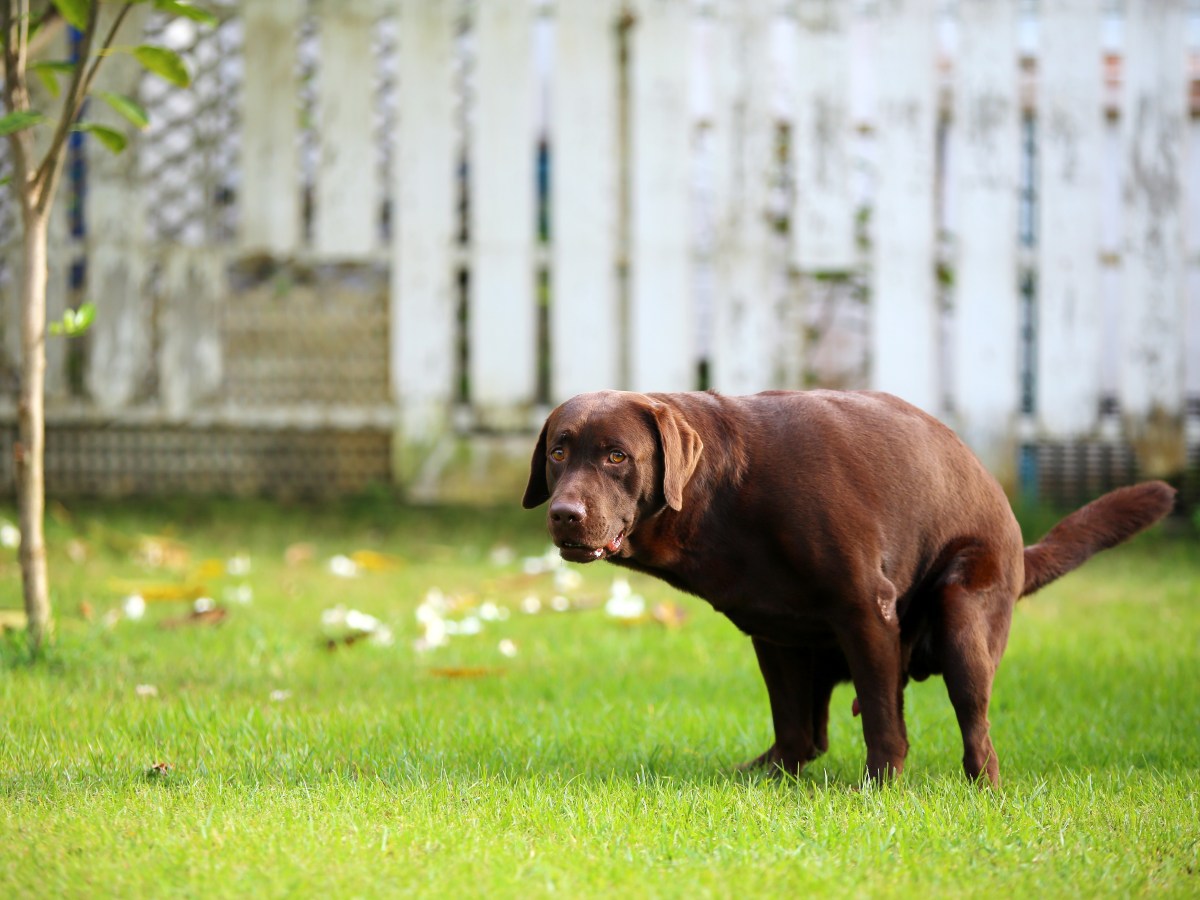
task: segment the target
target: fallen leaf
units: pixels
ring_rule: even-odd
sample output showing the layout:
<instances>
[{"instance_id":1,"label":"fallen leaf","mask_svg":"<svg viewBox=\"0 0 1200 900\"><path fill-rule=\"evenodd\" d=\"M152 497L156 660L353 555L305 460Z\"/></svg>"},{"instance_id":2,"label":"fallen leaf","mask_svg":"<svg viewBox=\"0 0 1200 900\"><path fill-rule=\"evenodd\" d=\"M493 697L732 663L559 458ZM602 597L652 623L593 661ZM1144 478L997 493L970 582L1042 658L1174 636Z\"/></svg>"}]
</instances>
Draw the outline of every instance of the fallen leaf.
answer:
<instances>
[{"instance_id":1,"label":"fallen leaf","mask_svg":"<svg viewBox=\"0 0 1200 900\"><path fill-rule=\"evenodd\" d=\"M164 568L179 571L186 569L190 559L190 552L186 545L175 539L160 535L143 535L139 538L135 556L140 563L151 568Z\"/></svg>"},{"instance_id":2,"label":"fallen leaf","mask_svg":"<svg viewBox=\"0 0 1200 900\"><path fill-rule=\"evenodd\" d=\"M174 766L166 762L156 762L146 772L147 776L152 777L164 777L174 770Z\"/></svg>"},{"instance_id":3,"label":"fallen leaf","mask_svg":"<svg viewBox=\"0 0 1200 900\"><path fill-rule=\"evenodd\" d=\"M454 679L471 679L504 675L506 670L494 667L476 666L461 666L457 667L446 667L432 668L428 670L430 674L436 677Z\"/></svg>"},{"instance_id":4,"label":"fallen leaf","mask_svg":"<svg viewBox=\"0 0 1200 900\"><path fill-rule=\"evenodd\" d=\"M668 628L673 629L681 627L689 617L688 611L682 605L672 602L664 602L656 605L652 613L653 619Z\"/></svg>"},{"instance_id":5,"label":"fallen leaf","mask_svg":"<svg viewBox=\"0 0 1200 900\"><path fill-rule=\"evenodd\" d=\"M400 567L403 562L399 558L371 550L357 550L350 554L350 559L361 569L369 571L389 571Z\"/></svg>"},{"instance_id":6,"label":"fallen leaf","mask_svg":"<svg viewBox=\"0 0 1200 900\"><path fill-rule=\"evenodd\" d=\"M137 594L147 602L184 601L192 601L208 593L204 584L196 582L192 583L173 583L169 582L149 583L115 580L108 581L108 587L115 592L127 595Z\"/></svg>"},{"instance_id":7,"label":"fallen leaf","mask_svg":"<svg viewBox=\"0 0 1200 900\"><path fill-rule=\"evenodd\" d=\"M224 561L216 558L209 558L202 561L196 571L195 576L198 580L206 581L222 577L225 574L226 568Z\"/></svg>"},{"instance_id":8,"label":"fallen leaf","mask_svg":"<svg viewBox=\"0 0 1200 900\"><path fill-rule=\"evenodd\" d=\"M295 567L310 562L315 558L316 552L316 547L311 543L303 542L301 543L295 543L287 547L284 553L284 559L286 564L290 567Z\"/></svg>"},{"instance_id":9,"label":"fallen leaf","mask_svg":"<svg viewBox=\"0 0 1200 900\"><path fill-rule=\"evenodd\" d=\"M199 625L217 625L224 621L229 614L225 609L218 607L201 610L194 610L188 615L161 621L159 628L170 630L184 626Z\"/></svg>"}]
</instances>

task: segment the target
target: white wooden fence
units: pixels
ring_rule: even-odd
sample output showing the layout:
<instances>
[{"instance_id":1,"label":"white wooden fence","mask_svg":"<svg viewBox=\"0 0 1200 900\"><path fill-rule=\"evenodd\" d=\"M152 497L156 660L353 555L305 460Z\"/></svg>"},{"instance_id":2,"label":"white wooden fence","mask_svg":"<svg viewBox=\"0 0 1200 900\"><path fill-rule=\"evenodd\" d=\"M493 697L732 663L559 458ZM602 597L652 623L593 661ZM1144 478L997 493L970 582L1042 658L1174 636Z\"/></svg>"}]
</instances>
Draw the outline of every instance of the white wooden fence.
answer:
<instances>
[{"instance_id":1,"label":"white wooden fence","mask_svg":"<svg viewBox=\"0 0 1200 900\"><path fill-rule=\"evenodd\" d=\"M1184 1L992 0L241 0L215 35L141 18L135 23L190 56L199 76L190 93L139 82L156 122L133 155L113 160L86 146L85 233L72 240L61 224L57 267L86 262L86 277L66 300L94 299L100 318L84 350L58 353L55 402L60 419L397 427L399 454L420 456L454 430L529 431L551 403L589 389L749 391L830 383L890 390L952 422L1003 476L1012 479L1019 445L1098 439L1131 443L1141 473L1181 473L1188 445L1200 446L1200 150L1197 4ZM264 342L298 340L285 323L320 306L319 331L340 320L327 294L378 296L372 321L387 329L383 363L370 369L356 337L319 364L378 373L380 390L275 400L231 394L230 373L254 366ZM229 320L259 313L260 346L231 347ZM104 75L117 88L137 87L137 72L115 64ZM0 207L0 243L12 237L12 207ZM315 288L292 295L298 272L317 272ZM363 271L384 272L385 284L354 287ZM237 285L258 270L256 303ZM287 371L303 377L304 351Z\"/></svg>"}]
</instances>

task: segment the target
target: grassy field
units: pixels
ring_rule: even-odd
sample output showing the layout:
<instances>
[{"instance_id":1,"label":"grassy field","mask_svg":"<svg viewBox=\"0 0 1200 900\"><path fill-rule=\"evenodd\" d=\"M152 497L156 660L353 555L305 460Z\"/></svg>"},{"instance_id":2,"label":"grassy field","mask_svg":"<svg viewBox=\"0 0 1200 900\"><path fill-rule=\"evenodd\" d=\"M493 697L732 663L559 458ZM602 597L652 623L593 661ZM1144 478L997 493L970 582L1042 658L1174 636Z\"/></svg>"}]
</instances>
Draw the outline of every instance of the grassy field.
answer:
<instances>
[{"instance_id":1,"label":"grassy field","mask_svg":"<svg viewBox=\"0 0 1200 900\"><path fill-rule=\"evenodd\" d=\"M883 789L859 790L864 751L848 685L834 693L830 752L797 780L736 773L733 766L765 749L771 737L767 703L748 641L705 605L648 580L630 584L646 601L644 616L621 619L605 611L618 570L600 563L568 576L524 572L547 549L541 512L402 509L379 501L329 509L218 502L133 507L98 504L54 509L49 531L58 634L49 657L31 667L19 639L10 634L0 648L0 885L9 897L182 896L766 896L806 890L828 895L1200 895L1200 552L1195 538L1153 536L1103 556L1019 606L990 717L1006 786L998 792L972 788L961 775L959 733L940 679L910 686L906 702L912 749L903 779ZM0 549L0 609L20 606L15 550ZM344 612L322 622L338 604L376 617L376 639L349 640ZM196 596L211 599L216 611L189 619Z\"/></svg>"}]
</instances>

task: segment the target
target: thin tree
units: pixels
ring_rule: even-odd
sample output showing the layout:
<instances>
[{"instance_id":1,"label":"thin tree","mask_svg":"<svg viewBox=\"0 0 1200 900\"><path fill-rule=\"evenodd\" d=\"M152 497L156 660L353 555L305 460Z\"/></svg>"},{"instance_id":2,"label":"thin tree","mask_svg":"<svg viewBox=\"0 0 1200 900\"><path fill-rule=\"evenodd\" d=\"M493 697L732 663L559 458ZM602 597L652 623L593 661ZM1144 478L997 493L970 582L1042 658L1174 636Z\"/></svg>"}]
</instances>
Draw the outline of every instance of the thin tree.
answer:
<instances>
[{"instance_id":1,"label":"thin tree","mask_svg":"<svg viewBox=\"0 0 1200 900\"><path fill-rule=\"evenodd\" d=\"M47 242L51 212L63 171L68 135L73 131L87 131L113 152L122 152L128 140L123 132L79 119L103 60L114 52L128 52L150 71L182 87L191 82L183 61L169 49L145 44L120 48L114 44L133 5L149 2L161 12L215 25L214 16L179 0L0 0L0 47L3 53L3 115L0 119L0 136L7 136L12 162L11 186L20 212L22 248L18 293L21 316L20 390L17 409L18 441L14 451L21 538L19 555L31 653L40 654L51 617L44 531L44 389L46 362L46 295L48 279ZM30 57L39 35L64 22L79 32L75 60L45 60ZM137 128L146 127L147 114L131 97L103 91L99 97ZM68 313L52 329L70 336L85 331L95 311L86 307ZM29 75L39 78L50 93L60 95L57 116L33 106ZM49 138L40 154L36 139L36 129L49 129Z\"/></svg>"}]
</instances>

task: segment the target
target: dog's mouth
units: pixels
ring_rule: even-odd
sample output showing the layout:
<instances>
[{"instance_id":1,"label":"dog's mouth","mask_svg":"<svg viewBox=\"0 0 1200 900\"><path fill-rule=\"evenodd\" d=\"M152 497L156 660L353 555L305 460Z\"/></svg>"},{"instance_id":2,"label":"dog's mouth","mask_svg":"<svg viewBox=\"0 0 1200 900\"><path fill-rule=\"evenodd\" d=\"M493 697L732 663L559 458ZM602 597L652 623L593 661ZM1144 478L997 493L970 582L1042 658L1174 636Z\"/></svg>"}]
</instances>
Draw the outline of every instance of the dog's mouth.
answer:
<instances>
[{"instance_id":1,"label":"dog's mouth","mask_svg":"<svg viewBox=\"0 0 1200 900\"><path fill-rule=\"evenodd\" d=\"M622 532L606 544L598 547L592 547L575 541L562 541L558 543L561 558L568 561L584 563L607 558L618 553L623 545L626 534Z\"/></svg>"}]
</instances>

